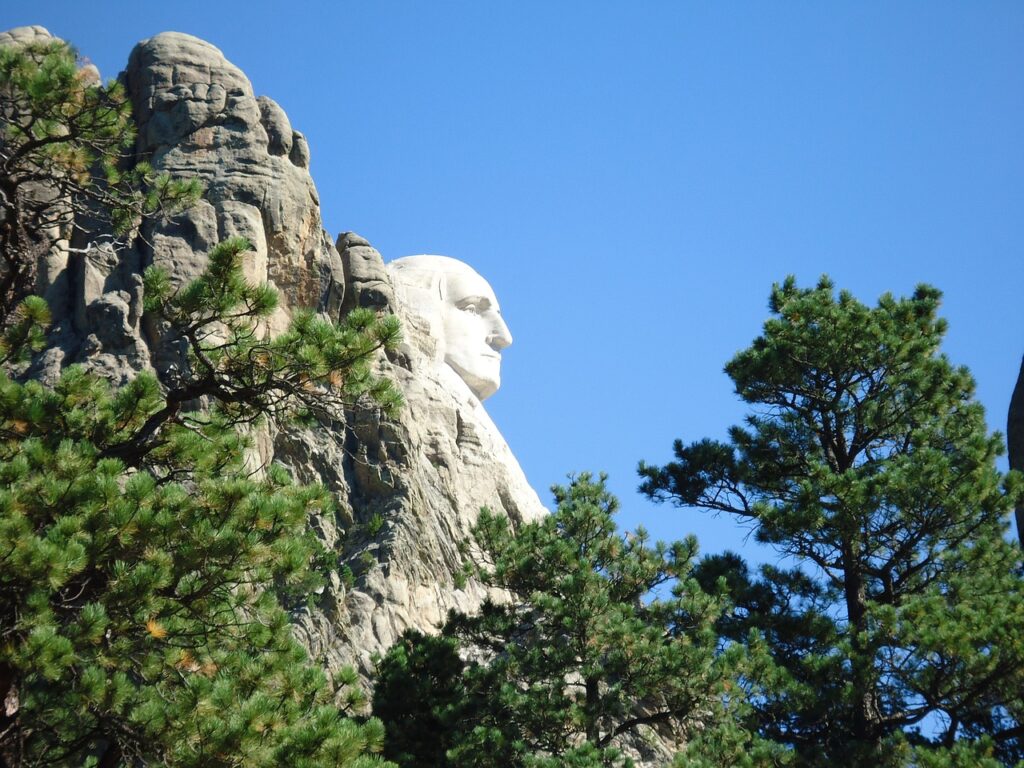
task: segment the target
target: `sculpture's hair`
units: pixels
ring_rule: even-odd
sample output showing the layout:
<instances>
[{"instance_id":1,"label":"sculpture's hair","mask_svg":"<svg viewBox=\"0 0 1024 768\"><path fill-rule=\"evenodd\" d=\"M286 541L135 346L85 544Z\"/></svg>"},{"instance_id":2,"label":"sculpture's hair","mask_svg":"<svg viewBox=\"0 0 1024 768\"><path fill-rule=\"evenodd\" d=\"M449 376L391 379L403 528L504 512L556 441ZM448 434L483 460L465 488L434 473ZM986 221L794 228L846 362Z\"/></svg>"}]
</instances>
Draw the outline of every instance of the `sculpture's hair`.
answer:
<instances>
[{"instance_id":1,"label":"sculpture's hair","mask_svg":"<svg viewBox=\"0 0 1024 768\"><path fill-rule=\"evenodd\" d=\"M432 355L439 361L445 357L445 344L443 318L443 306L447 296L447 275L457 270L464 271L470 268L462 262L446 256L426 255L417 255L397 259L387 264L399 305L412 316L418 316L426 325L425 329L435 346Z\"/></svg>"},{"instance_id":2,"label":"sculpture's hair","mask_svg":"<svg viewBox=\"0 0 1024 768\"><path fill-rule=\"evenodd\" d=\"M442 302L446 291L444 276L442 271L408 261L418 257L406 257L392 262L388 265L392 280L398 290L406 288L425 292L432 298Z\"/></svg>"}]
</instances>

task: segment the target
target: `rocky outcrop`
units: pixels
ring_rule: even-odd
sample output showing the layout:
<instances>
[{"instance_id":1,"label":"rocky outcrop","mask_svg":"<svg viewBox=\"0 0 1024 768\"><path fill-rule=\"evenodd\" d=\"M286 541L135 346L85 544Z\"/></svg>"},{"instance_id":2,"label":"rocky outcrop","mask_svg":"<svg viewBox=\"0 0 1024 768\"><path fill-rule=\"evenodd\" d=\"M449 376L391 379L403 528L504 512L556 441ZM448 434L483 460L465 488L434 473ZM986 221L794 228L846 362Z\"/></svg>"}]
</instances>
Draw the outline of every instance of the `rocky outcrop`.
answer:
<instances>
[{"instance_id":1,"label":"rocky outcrop","mask_svg":"<svg viewBox=\"0 0 1024 768\"><path fill-rule=\"evenodd\" d=\"M198 177L206 191L198 205L173 219L147 221L132 247L114 247L102 232L87 230L61 248L41 286L51 300L55 321L50 347L36 364L35 376L52 379L69 363L83 363L119 384L144 369L163 374L181 358L143 314L142 271L152 263L165 268L179 285L192 279L203 270L209 250L224 237L245 236L255 247L246 267L251 280L269 282L279 289L282 304L268 331L283 328L295 307L314 307L335 319L357 306L398 314L404 323L405 344L380 366L402 389L407 403L396 420L383 420L377 412L351 412L332 426L255 434L259 462L274 460L289 466L299 481L324 483L336 501L335 510L313 521L318 534L337 554L337 567L322 592L295 615L299 633L312 654L329 671L354 663L366 679L372 671L374 655L385 651L405 628L435 628L450 609L471 610L485 597L481 585L461 578L469 531L481 506L503 511L515 523L546 512L481 403L450 368L439 366L430 326L399 302L380 253L356 233L343 233L334 245L323 230L317 193L309 172L310 152L305 140L274 100L255 96L248 79L211 44L180 33L164 33L137 44L122 75L138 124L136 158L179 177ZM0 41L46 38L45 29L31 28L1 35Z\"/></svg>"},{"instance_id":2,"label":"rocky outcrop","mask_svg":"<svg viewBox=\"0 0 1024 768\"><path fill-rule=\"evenodd\" d=\"M262 460L273 459L288 465L302 482L324 482L336 499L336 512L314 523L325 542L339 553L338 567L313 609L296 618L308 648L331 670L352 662L368 677L374 655L385 651L403 629L436 627L450 608L472 609L483 596L477 584L457 585L468 528L481 506L506 509L515 520L543 511L501 437L480 405L461 399L452 382L439 382L409 346L392 361L382 361L383 372L399 382L408 404L395 422L382 421L375 412L350 413L331 429L285 431L261 442ZM380 254L358 235L343 233L336 248L322 230L318 196L308 171L310 153L303 135L293 129L284 111L268 97L255 97L249 81L210 44L187 35L167 32L136 45L124 77L139 124L137 155L175 176L198 176L207 190L201 203L173 221L153 224L143 233L149 244L144 262L161 265L182 283L198 273L210 248L221 239L241 234L255 245L249 276L279 288L283 306L271 330L282 328L292 308L312 306L336 318L358 306L406 314L398 305ZM173 353L153 348L156 369L172 361ZM430 344L407 323L407 338Z\"/></svg>"},{"instance_id":3,"label":"rocky outcrop","mask_svg":"<svg viewBox=\"0 0 1024 768\"><path fill-rule=\"evenodd\" d=\"M1023 360L1016 385L1012 395L1008 414L1007 433L1008 456L1010 468L1024 473L1024 360ZM1019 541L1024 548L1024 501L1020 501L1016 509L1016 523Z\"/></svg>"},{"instance_id":4,"label":"rocky outcrop","mask_svg":"<svg viewBox=\"0 0 1024 768\"><path fill-rule=\"evenodd\" d=\"M164 33L137 44L121 77L131 98L138 127L135 157L180 178L198 178L206 190L202 201L173 220L148 220L132 247L113 247L106 232L95 231L85 221L70 243L55 238L56 250L40 275L55 318L50 350L36 363L36 376L52 380L66 364L83 363L120 382L148 367L161 371L179 359L176 350L163 348L158 328L144 327L142 315L141 273L152 263L166 268L176 282L187 282L202 270L208 252L217 242L231 236L245 236L255 245L246 267L251 280L270 282L281 291L283 302L270 328L284 328L291 308L313 306L338 318L345 287L340 255L322 228L317 192L309 173L309 151L303 135L293 130L283 110L268 97L256 98L249 80L211 44L181 33ZM28 26L2 34L0 45L51 39L44 28Z\"/></svg>"},{"instance_id":5,"label":"rocky outcrop","mask_svg":"<svg viewBox=\"0 0 1024 768\"><path fill-rule=\"evenodd\" d=\"M176 279L187 280L201 269L207 252L216 243L230 236L244 236L254 244L254 253L248 264L250 279L271 282L285 299L275 326L282 328L292 307L316 307L337 318L345 288L340 256L322 228L318 195L308 170L310 157L304 136L293 129L283 110L268 97L256 98L249 80L211 44L182 33L164 33L137 44L123 76L139 123L137 156L150 161L156 169L182 177L198 177L205 187L204 200L171 223L153 223L143 234L151 245L147 261L167 268Z\"/></svg>"},{"instance_id":6,"label":"rocky outcrop","mask_svg":"<svg viewBox=\"0 0 1024 768\"><path fill-rule=\"evenodd\" d=\"M34 25L14 28L10 30L0 32L0 47L14 45L20 45L34 43L47 42L54 39L47 29L41 26Z\"/></svg>"},{"instance_id":7,"label":"rocky outcrop","mask_svg":"<svg viewBox=\"0 0 1024 768\"><path fill-rule=\"evenodd\" d=\"M370 245L368 241L352 231L339 235L336 245L337 250L341 253L345 283L348 289L345 293L341 308L342 315L358 307L366 307L388 312L392 311L395 304L394 292L380 253Z\"/></svg>"},{"instance_id":8,"label":"rocky outcrop","mask_svg":"<svg viewBox=\"0 0 1024 768\"><path fill-rule=\"evenodd\" d=\"M104 341L111 358L97 361L97 368L116 381L122 381L145 364L139 354L137 321L141 312L141 303L130 311L128 306L141 283L137 269L131 269L137 280L112 278L116 285L97 284L89 262L104 266L109 278L119 268L110 261L129 262L135 255L131 248L116 256L109 244L109 234L100 238L105 244L89 239L93 229L82 213L90 208L87 202L73 200L68 187L36 179L19 185L17 194L24 208L36 217L34 231L30 232L34 264L30 269L35 281L34 291L47 300L54 316L47 351L35 361L32 375L52 382L64 365L73 362L86 362L100 351L100 346ZM59 41L40 25L0 32L0 47L48 44ZM85 65L77 75L86 84L99 83L99 73L93 65ZM91 251L88 262L82 257L86 249Z\"/></svg>"}]
</instances>

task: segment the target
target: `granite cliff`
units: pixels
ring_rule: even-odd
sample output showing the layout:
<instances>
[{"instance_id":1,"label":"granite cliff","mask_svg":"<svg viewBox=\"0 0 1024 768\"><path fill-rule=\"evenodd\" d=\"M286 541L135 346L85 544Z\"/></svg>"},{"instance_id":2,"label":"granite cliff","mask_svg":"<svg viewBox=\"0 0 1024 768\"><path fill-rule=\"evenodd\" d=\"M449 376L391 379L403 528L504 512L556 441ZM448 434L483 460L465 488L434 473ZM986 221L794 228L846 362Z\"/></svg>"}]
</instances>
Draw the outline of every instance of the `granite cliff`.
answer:
<instances>
[{"instance_id":1,"label":"granite cliff","mask_svg":"<svg viewBox=\"0 0 1024 768\"><path fill-rule=\"evenodd\" d=\"M1024 472L1024 359L1022 364L1015 387L1012 394L1008 413L1007 430L1008 460L1011 469ZM1016 526L1019 540L1024 548L1024 501L1018 503L1015 513Z\"/></svg>"},{"instance_id":2,"label":"granite cliff","mask_svg":"<svg viewBox=\"0 0 1024 768\"><path fill-rule=\"evenodd\" d=\"M352 663L367 680L374 655L387 649L406 627L435 628L450 609L471 610L485 597L483 587L460 576L469 530L481 506L504 512L514 523L546 513L474 390L438 356L437 326L418 307L409 305L409 291L398 290L381 256L366 240L348 231L333 241L323 228L307 143L273 99L255 96L249 80L210 43L172 31L138 43L121 77L132 100L138 130L135 156L180 177L198 177L206 191L200 203L170 220L147 222L131 247L113 247L99 231L55 232L36 287L50 302L54 320L47 349L35 362L31 374L50 381L68 364L82 364L119 384L145 369L165 376L181 363L181 350L169 345L143 312L142 271L152 263L165 267L180 285L202 270L207 253L219 241L239 234L255 245L246 267L251 280L270 282L283 298L268 331L281 328L294 308L311 307L336 319L357 305L395 313L402 319L405 341L398 353L380 362L382 371L399 384L407 403L396 420L385 420L373 412L348 412L343 420L314 429L264 429L255 435L254 466L280 461L301 481L325 483L336 501L336 510L313 521L318 534L337 555L337 565L324 591L294 617L301 637L313 657L330 672ZM41 27L24 27L0 34L0 46L49 36Z\"/></svg>"}]
</instances>

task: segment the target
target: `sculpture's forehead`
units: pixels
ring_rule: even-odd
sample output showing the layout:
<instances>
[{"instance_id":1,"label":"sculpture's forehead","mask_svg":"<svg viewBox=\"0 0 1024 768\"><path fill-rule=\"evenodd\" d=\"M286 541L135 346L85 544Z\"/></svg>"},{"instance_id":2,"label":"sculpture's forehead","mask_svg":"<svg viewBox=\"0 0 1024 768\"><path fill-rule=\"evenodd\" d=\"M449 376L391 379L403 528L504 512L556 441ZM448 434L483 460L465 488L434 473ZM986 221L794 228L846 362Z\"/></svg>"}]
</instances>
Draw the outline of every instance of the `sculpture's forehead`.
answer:
<instances>
[{"instance_id":1,"label":"sculpture's forehead","mask_svg":"<svg viewBox=\"0 0 1024 768\"><path fill-rule=\"evenodd\" d=\"M488 282L475 272L471 270L467 272L446 273L447 300L452 301L457 301L464 298L473 297L485 297L496 303L494 292Z\"/></svg>"},{"instance_id":2,"label":"sculpture's forehead","mask_svg":"<svg viewBox=\"0 0 1024 768\"><path fill-rule=\"evenodd\" d=\"M423 285L425 277L432 276L439 278L444 277L443 284L446 291L445 300L456 300L471 296L483 296L495 301L494 292L489 283L470 266L464 262L447 256L429 255L418 255L398 259L387 265L395 281L414 283Z\"/></svg>"}]
</instances>

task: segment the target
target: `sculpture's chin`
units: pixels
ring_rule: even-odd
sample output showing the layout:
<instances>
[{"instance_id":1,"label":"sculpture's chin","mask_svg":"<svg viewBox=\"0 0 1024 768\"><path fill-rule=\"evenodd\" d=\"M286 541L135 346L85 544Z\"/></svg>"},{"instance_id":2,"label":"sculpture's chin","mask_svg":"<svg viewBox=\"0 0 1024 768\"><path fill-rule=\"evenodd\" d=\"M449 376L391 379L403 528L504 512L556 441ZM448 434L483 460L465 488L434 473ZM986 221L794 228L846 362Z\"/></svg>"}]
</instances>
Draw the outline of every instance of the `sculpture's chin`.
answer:
<instances>
[{"instance_id":1,"label":"sculpture's chin","mask_svg":"<svg viewBox=\"0 0 1024 768\"><path fill-rule=\"evenodd\" d=\"M449 356L446 361L465 383L477 398L482 401L494 394L500 386L500 375L498 371L498 360L493 366L474 366L472 369L465 365L460 364L459 359ZM493 368L493 370L486 370L486 368Z\"/></svg>"},{"instance_id":2,"label":"sculpture's chin","mask_svg":"<svg viewBox=\"0 0 1024 768\"><path fill-rule=\"evenodd\" d=\"M479 382L469 385L472 390L478 399L482 401L495 393L498 389L500 385L500 381L485 380L480 380Z\"/></svg>"}]
</instances>

